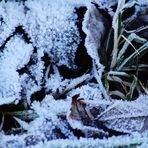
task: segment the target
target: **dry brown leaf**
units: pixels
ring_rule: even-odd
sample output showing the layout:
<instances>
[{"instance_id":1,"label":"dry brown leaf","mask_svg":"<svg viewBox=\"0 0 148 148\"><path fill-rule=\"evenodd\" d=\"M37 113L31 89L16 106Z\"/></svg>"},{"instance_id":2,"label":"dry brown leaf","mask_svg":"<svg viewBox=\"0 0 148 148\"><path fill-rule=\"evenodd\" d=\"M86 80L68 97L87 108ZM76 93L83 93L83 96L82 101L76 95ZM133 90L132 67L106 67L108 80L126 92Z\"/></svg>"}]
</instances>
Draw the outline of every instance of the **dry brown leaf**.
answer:
<instances>
[{"instance_id":1,"label":"dry brown leaf","mask_svg":"<svg viewBox=\"0 0 148 148\"><path fill-rule=\"evenodd\" d=\"M101 129L106 130L107 127L108 131L110 129L120 132L127 133L139 132L140 133L146 132L148 129L148 113L147 109L148 105L147 98L143 96L137 100L133 101L110 101L110 105L108 102L109 105L101 103L96 104L92 104L84 99L80 99L78 94L72 98L72 104L71 111L69 117L70 120L76 121L80 123L84 126L96 128L100 130ZM70 123L73 124L73 122Z\"/></svg>"},{"instance_id":2,"label":"dry brown leaf","mask_svg":"<svg viewBox=\"0 0 148 148\"><path fill-rule=\"evenodd\" d=\"M71 111L68 117L68 120L72 127L75 128L79 129L84 133L85 137L94 137L99 138L97 137L101 138L105 136L107 137L108 135L108 133L107 133L100 128L96 127L98 126L95 126L99 124L95 124L95 119L91 113L90 109L84 99L79 98L79 95L76 95L72 97L72 104Z\"/></svg>"}]
</instances>

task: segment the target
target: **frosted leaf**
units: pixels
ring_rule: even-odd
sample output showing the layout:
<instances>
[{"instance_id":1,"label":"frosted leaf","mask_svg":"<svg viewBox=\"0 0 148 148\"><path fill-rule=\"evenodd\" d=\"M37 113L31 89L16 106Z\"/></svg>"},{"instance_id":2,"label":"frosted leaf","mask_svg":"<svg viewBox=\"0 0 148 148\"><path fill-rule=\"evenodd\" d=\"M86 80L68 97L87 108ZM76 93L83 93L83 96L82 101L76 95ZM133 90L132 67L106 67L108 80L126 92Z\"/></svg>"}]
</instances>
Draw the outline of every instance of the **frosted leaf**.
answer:
<instances>
[{"instance_id":1,"label":"frosted leaf","mask_svg":"<svg viewBox=\"0 0 148 148\"><path fill-rule=\"evenodd\" d=\"M105 27L106 21L105 19L96 7L95 5L90 5L88 8L87 12L86 12L84 17L83 26L82 28L85 34L86 34L85 45L87 52L91 57L93 61L93 67L94 73L93 71L94 76L96 79L100 88L100 89L103 93L104 98L108 99L109 98L106 92L106 91L103 86L101 81L102 73L104 69L103 65L101 64L100 63L99 53L98 50L102 50L101 47L101 41L103 38L105 34ZM105 54L105 50L104 53L102 54Z\"/></svg>"},{"instance_id":2,"label":"frosted leaf","mask_svg":"<svg viewBox=\"0 0 148 148\"><path fill-rule=\"evenodd\" d=\"M98 49L100 48L101 44L101 38L103 38L105 30L103 18L102 14L100 13L94 5L90 5L90 6L87 11L85 15L83 23L83 27L82 28L86 35L85 44L87 51L90 56L97 61L99 60Z\"/></svg>"},{"instance_id":3,"label":"frosted leaf","mask_svg":"<svg viewBox=\"0 0 148 148\"><path fill-rule=\"evenodd\" d=\"M40 147L49 148L51 147L56 148L63 148L68 147L73 148L77 147L78 148L84 147L85 148L96 147L100 148L105 147L103 148L119 147L123 147L123 146L127 147L131 147L134 145L135 147L142 148L146 148L148 145L148 135L146 134L143 135L139 134L135 134L131 136L127 135L121 136L113 136L109 138L99 139L88 138L72 139L60 139L48 141L42 141L42 136L43 135L39 134L37 136L29 134L28 135L22 136L13 136L15 135L7 136L1 136L1 138L0 147L7 148L10 146L10 148L12 148L12 145L10 144L14 143L15 144L14 147L17 147L18 145L22 148L25 148L26 141L30 141L31 138L34 142L36 138L37 139L39 139L36 141L36 145L31 145L32 143L30 142L30 144L28 147L42 148ZM25 140L23 139L28 139L28 140L23 141ZM38 138L36 137L40 136L40 138ZM9 146L9 141L11 141ZM7 143L8 141L8 145Z\"/></svg>"},{"instance_id":4,"label":"frosted leaf","mask_svg":"<svg viewBox=\"0 0 148 148\"><path fill-rule=\"evenodd\" d=\"M97 128L97 126L95 124L94 118L89 110L89 108L88 108L86 103L82 100L84 99L79 98L79 95L76 95L72 97L72 101L71 108L70 112L67 117L68 121L70 124L74 129L78 129L82 131L85 135L85 137L93 137L95 138L104 137L108 135L108 133L106 133L101 129Z\"/></svg>"},{"instance_id":5,"label":"frosted leaf","mask_svg":"<svg viewBox=\"0 0 148 148\"><path fill-rule=\"evenodd\" d=\"M28 12L27 10L26 18L27 20L25 25L24 23L24 28L27 32L31 38L34 46L35 46L39 49L41 49L45 50L48 54L50 58L53 63L58 63L58 65L65 65L69 67L74 68L74 61L75 53L79 43L79 33L75 23L76 23L77 16L74 12L74 7L68 1L66 2L62 0L62 1L32 1L28 1L25 3L25 7L26 5Z\"/></svg>"},{"instance_id":6,"label":"frosted leaf","mask_svg":"<svg viewBox=\"0 0 148 148\"><path fill-rule=\"evenodd\" d=\"M33 48L31 44L28 44L24 41L22 36L17 35L13 37L6 43L6 44L3 50L4 51L0 53L0 62L1 64L5 64L11 69L15 69L17 70L21 68L26 64L29 62L30 56L33 50Z\"/></svg>"},{"instance_id":7,"label":"frosted leaf","mask_svg":"<svg viewBox=\"0 0 148 148\"><path fill-rule=\"evenodd\" d=\"M148 105L147 100L147 96L142 96L135 101L130 102L130 101L109 101L102 103L97 102L93 103L93 101L91 102L84 98L80 98L79 95L77 95L73 97L72 105L70 113L68 117L69 120L72 125L76 122L77 124L76 127L81 127L82 125L87 126L95 127L100 129L104 129L104 127L106 127L113 130L125 133L130 133L137 132L142 133L147 131L148 125L147 127L148 119L148 114L147 109L146 109ZM75 121L75 122L71 122L71 120Z\"/></svg>"},{"instance_id":8,"label":"frosted leaf","mask_svg":"<svg viewBox=\"0 0 148 148\"><path fill-rule=\"evenodd\" d=\"M75 95L79 95L80 98L85 98L87 100L92 100L97 101L102 99L102 94L98 86L99 85L97 85L93 83L88 83L90 84L84 85L82 86L73 90L69 93L69 97L70 95L71 97Z\"/></svg>"},{"instance_id":9,"label":"frosted leaf","mask_svg":"<svg viewBox=\"0 0 148 148\"><path fill-rule=\"evenodd\" d=\"M118 102L114 107L107 111L103 111L105 112L101 114L103 115L100 115L98 120L104 122L105 125L109 128L119 131L127 133L138 132L144 132L146 131L148 127L147 128L148 118L148 112L146 108L148 107L147 96L142 96L135 101L127 102L126 100L125 102L123 101Z\"/></svg>"},{"instance_id":10,"label":"frosted leaf","mask_svg":"<svg viewBox=\"0 0 148 148\"><path fill-rule=\"evenodd\" d=\"M37 91L41 89L43 73L44 64L41 58L43 55L41 51L41 50L36 53L32 50L34 50L31 44L26 43L23 35L14 35L14 36L10 38L4 47L3 51L0 54L0 83L0 94L1 98L3 98L0 104L8 104L14 102L16 99L19 100L25 101L26 103L30 103L30 99L32 94Z\"/></svg>"},{"instance_id":11,"label":"frosted leaf","mask_svg":"<svg viewBox=\"0 0 148 148\"><path fill-rule=\"evenodd\" d=\"M28 132L35 133L40 133L44 134L46 139L49 140L60 138L66 138L75 139L75 137L71 131L70 132L70 127L68 123L65 119L60 117L61 113L57 110L55 109L59 109L55 107L61 102L55 101L53 100L52 96L48 96L44 101L40 103L38 102L34 102L32 106L32 109L40 116L34 120L30 123L30 127L28 128ZM61 111L66 109L63 108L63 110L61 107ZM65 104L66 105L67 105L66 101Z\"/></svg>"},{"instance_id":12,"label":"frosted leaf","mask_svg":"<svg viewBox=\"0 0 148 148\"><path fill-rule=\"evenodd\" d=\"M23 13L24 5L23 7L22 3L10 2L12 1L7 2L1 1L0 4L0 46L2 46L6 39L11 35L12 35L15 30L16 27L20 25L21 25L24 20L24 11Z\"/></svg>"},{"instance_id":13,"label":"frosted leaf","mask_svg":"<svg viewBox=\"0 0 148 148\"><path fill-rule=\"evenodd\" d=\"M21 88L19 81L19 77L18 73L14 70L11 70L7 68L6 67L4 71L2 68L2 66L0 66L0 105L7 104L11 103L18 99L19 101L19 95Z\"/></svg>"},{"instance_id":14,"label":"frosted leaf","mask_svg":"<svg viewBox=\"0 0 148 148\"><path fill-rule=\"evenodd\" d=\"M35 1L27 0L24 4L16 2L1 2L0 5L1 10L0 11L0 18L1 22L0 29L1 34L0 35L0 47L4 43L6 39L16 31L16 28L22 26L24 31L31 40L32 44L38 48L38 50L42 50L46 52L49 56L51 61L60 65L65 65L70 68L77 68L74 61L76 50L80 41L79 33L78 29L76 25L77 16L75 12L75 7L73 3L64 0L58 1Z\"/></svg>"},{"instance_id":15,"label":"frosted leaf","mask_svg":"<svg viewBox=\"0 0 148 148\"><path fill-rule=\"evenodd\" d=\"M31 45L30 44L26 44L24 40L23 40L21 36L17 36L17 35L13 37L6 43L6 44L3 50L4 51L0 53L0 99L1 105L6 103L11 103L15 100L17 99L20 100L21 85L18 72L16 71L18 70L28 63L31 54L33 49Z\"/></svg>"}]
</instances>

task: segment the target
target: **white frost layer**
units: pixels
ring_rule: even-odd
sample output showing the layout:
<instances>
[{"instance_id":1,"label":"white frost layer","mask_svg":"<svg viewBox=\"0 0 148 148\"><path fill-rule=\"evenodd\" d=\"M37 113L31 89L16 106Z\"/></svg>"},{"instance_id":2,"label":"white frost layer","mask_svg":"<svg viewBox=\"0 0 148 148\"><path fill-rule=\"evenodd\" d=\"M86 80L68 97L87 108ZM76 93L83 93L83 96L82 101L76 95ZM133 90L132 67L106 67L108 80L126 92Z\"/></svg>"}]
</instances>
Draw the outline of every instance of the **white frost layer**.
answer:
<instances>
[{"instance_id":1,"label":"white frost layer","mask_svg":"<svg viewBox=\"0 0 148 148\"><path fill-rule=\"evenodd\" d=\"M40 50L44 50L49 55L50 59L53 63L57 63L59 65L65 65L71 68L75 68L74 59L77 47L80 41L79 32L76 23L77 16L75 12L75 4L70 2L67 0L62 0L58 1L58 0L53 1L49 0L44 1L40 0L36 1L28 0L24 4L16 2L0 2L0 16L1 20L0 31L1 32L0 37L0 47L4 43L7 38L14 32L16 27L22 26L24 30L28 35L32 42L33 46L37 47Z\"/></svg>"},{"instance_id":2,"label":"white frost layer","mask_svg":"<svg viewBox=\"0 0 148 148\"><path fill-rule=\"evenodd\" d=\"M24 12L22 11L24 8L22 4L20 4L13 2L10 1L6 3L7 2L2 1L1 3L0 1L0 18L2 21L0 23L0 46L2 46L2 45L7 38L11 35L12 35L13 31L14 31L16 26L21 25L21 22L25 21L24 20Z\"/></svg>"},{"instance_id":3,"label":"white frost layer","mask_svg":"<svg viewBox=\"0 0 148 148\"><path fill-rule=\"evenodd\" d=\"M142 143L146 145L144 146L148 146L148 136L146 135L147 136L142 136L138 134L133 135L135 136L125 136L117 137L113 137L106 139L98 140L100 139L88 139L82 138L79 140L54 140L47 143L36 146L36 148L42 147L42 146L46 148L49 147L56 148L60 148L58 147L63 148L68 147L75 148L73 147L82 148L80 147L87 148L91 147L98 148L109 148L121 146L121 147L125 145L125 146L129 146L133 144L137 144L137 145Z\"/></svg>"},{"instance_id":4,"label":"white frost layer","mask_svg":"<svg viewBox=\"0 0 148 148\"><path fill-rule=\"evenodd\" d=\"M146 148L148 145L148 135L146 134L143 135L135 134L131 136L123 136L113 137L106 139L94 139L90 138L90 139L81 138L78 140L66 140L62 139L54 140L47 142L48 141L43 142L39 142L38 144L30 146L27 147L29 148L42 148L40 147L49 148L64 148L68 147L75 148L88 148L92 147L97 148L109 148L126 146L130 146L134 145L137 147L141 148ZM8 148L8 146L12 148L14 147L17 148L20 146L22 148L26 148L24 140L25 139L25 135L24 137L16 136L1 136L0 141L1 139L0 146L4 148ZM42 135L39 136L42 137Z\"/></svg>"},{"instance_id":5,"label":"white frost layer","mask_svg":"<svg viewBox=\"0 0 148 148\"><path fill-rule=\"evenodd\" d=\"M21 68L29 61L33 48L31 45L32 44L26 44L24 40L23 40L21 36L15 36L9 41L8 41L5 47L3 52L0 53L0 105L10 103L14 101L16 99L20 100L19 94L21 90L21 85L19 81L19 76L17 70Z\"/></svg>"}]
</instances>

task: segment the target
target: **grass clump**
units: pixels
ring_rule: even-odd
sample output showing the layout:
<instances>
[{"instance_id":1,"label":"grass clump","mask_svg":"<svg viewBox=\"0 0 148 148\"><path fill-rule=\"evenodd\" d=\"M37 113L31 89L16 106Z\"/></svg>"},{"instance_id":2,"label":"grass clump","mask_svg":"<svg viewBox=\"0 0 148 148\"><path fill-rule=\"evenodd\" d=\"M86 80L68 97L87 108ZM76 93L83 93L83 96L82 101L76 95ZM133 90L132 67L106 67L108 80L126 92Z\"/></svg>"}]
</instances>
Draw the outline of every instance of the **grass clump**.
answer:
<instances>
[{"instance_id":1,"label":"grass clump","mask_svg":"<svg viewBox=\"0 0 148 148\"><path fill-rule=\"evenodd\" d=\"M146 56L148 50L148 44L147 39L142 37L138 35L138 32L145 30L148 26L143 26L131 31L127 31L126 28L122 20L122 15L125 10L129 8L124 8L125 4L125 0L121 0L118 4L117 9L113 18L112 25L112 29L105 43L106 55L108 56L105 61L106 65L106 70L103 77L104 84L106 88L110 95L116 98L132 100L133 99L143 92L147 94L148 94L148 81L146 75L148 71L148 65L146 62L146 60L142 60L142 56ZM110 46L111 42L113 42L113 46ZM146 77L144 79L144 81L142 77Z\"/></svg>"}]
</instances>

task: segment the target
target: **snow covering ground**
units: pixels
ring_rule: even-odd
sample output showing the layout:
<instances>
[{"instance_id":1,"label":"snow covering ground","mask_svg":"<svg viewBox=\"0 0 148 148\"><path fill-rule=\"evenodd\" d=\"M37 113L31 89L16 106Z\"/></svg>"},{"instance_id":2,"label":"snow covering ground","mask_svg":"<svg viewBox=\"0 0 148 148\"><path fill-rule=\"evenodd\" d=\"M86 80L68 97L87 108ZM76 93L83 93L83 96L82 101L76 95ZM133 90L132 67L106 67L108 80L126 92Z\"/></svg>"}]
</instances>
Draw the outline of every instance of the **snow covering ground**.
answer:
<instances>
[{"instance_id":1,"label":"snow covering ground","mask_svg":"<svg viewBox=\"0 0 148 148\"><path fill-rule=\"evenodd\" d=\"M107 9L110 15L114 15L112 8L117 2L117 0L30 0L24 2L6 1L0 1L0 106L8 104L18 104L20 100L32 107L27 111L19 111L23 118L14 115L14 118L25 132L18 135L6 135L2 130L0 134L0 147L4 148L43 147L55 148L80 147L88 148L93 147L106 147L133 146L146 148L148 145L148 136L147 132L148 126L148 95L141 94L137 100L132 102L111 100L108 95L101 81L102 74L104 67L99 60L97 50L100 46L100 39L102 38L105 28L102 22L103 16L100 14L92 3L96 3L103 9ZM82 76L72 79L68 79L61 76L58 67L64 65L70 69L74 70L78 68L75 62L75 58L78 46L81 41L79 29L76 24L78 16L75 10L81 7L86 7L88 11L85 13L85 17L82 28L86 36L85 44L88 54L92 58L93 64L93 70L88 74L83 74ZM126 135L114 136L108 138L98 139L102 135L108 136L108 132L100 128L100 124L110 129L120 132L126 133ZM45 90L45 97L40 101L32 101L30 96L43 89ZM82 136L79 140L74 131L75 129L79 130ZM137 0L138 5L146 5L148 1ZM46 54L50 61L48 67L45 63L44 58ZM91 15L95 16L92 25L90 22ZM92 78L96 78L97 84L90 81ZM131 6L136 2L131 0ZM94 117L97 109L98 116ZM32 120L26 123L27 118ZM99 32L94 32L96 28ZM64 99L61 97L66 94ZM97 138L93 139L94 136L98 136ZM140 9L137 5L137 11ZM87 113L89 117L85 117Z\"/></svg>"}]
</instances>

